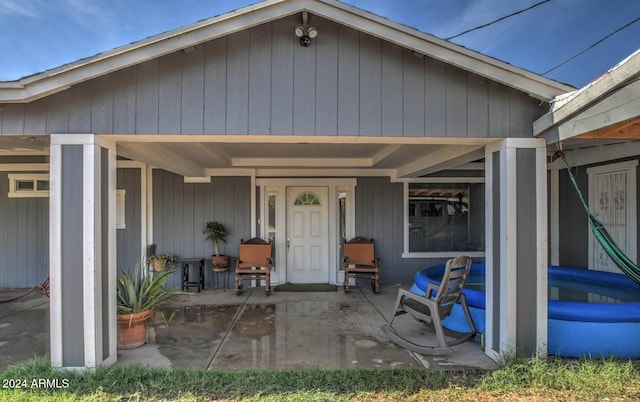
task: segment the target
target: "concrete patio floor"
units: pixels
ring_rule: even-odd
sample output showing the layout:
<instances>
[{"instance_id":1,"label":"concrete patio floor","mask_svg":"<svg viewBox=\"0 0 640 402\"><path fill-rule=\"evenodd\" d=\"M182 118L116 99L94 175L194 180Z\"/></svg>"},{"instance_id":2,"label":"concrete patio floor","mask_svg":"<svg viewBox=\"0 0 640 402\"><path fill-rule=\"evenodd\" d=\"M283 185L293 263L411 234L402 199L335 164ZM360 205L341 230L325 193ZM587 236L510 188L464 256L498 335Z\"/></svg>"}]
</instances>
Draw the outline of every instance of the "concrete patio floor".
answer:
<instances>
[{"instance_id":1,"label":"concrete patio floor","mask_svg":"<svg viewBox=\"0 0 640 402\"><path fill-rule=\"evenodd\" d=\"M455 354L447 357L423 356L405 350L389 341L381 328L394 303L398 286L382 287L380 294L373 294L369 288L354 288L347 295L340 289L334 292L274 292L268 297L261 288L246 288L240 296L235 296L231 290L208 289L190 296L179 296L171 305L157 309L151 325L147 344L137 349L118 351L118 364L140 364L151 367L175 367L222 370L253 368L280 369L302 368L387 367L420 367L433 370L492 369L497 365L484 354L478 344L470 342L454 347ZM0 371L12 364L37 356L49 357L49 303L47 298L36 291L16 301L0 304ZM407 315L396 319L394 326L411 340L421 343L435 342L435 338L428 328ZM0 290L0 301L19 294L25 290Z\"/></svg>"}]
</instances>

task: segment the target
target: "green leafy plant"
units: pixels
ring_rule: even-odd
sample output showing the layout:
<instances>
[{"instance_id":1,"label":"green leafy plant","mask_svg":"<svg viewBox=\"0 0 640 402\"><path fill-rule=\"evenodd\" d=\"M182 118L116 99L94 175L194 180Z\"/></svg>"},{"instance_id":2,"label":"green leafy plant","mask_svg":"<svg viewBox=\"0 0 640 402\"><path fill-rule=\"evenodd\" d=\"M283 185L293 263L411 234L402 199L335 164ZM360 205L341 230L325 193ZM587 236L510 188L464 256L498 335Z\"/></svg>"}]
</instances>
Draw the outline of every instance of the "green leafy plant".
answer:
<instances>
[{"instance_id":1,"label":"green leafy plant","mask_svg":"<svg viewBox=\"0 0 640 402\"><path fill-rule=\"evenodd\" d=\"M141 263L137 262L132 274L122 268L120 271L120 276L117 281L117 314L130 314L142 312L166 303L174 296L189 294L188 292L177 289L170 289L166 288L167 278L175 271L171 270L167 270L159 272L150 271L143 269Z\"/></svg>"},{"instance_id":2,"label":"green leafy plant","mask_svg":"<svg viewBox=\"0 0 640 402\"><path fill-rule=\"evenodd\" d=\"M214 248L215 255L218 256L220 255L219 248L219 242L227 243L226 237L228 233L224 225L218 222L214 221L207 222L203 233L205 236L205 240L211 240L213 244Z\"/></svg>"}]
</instances>

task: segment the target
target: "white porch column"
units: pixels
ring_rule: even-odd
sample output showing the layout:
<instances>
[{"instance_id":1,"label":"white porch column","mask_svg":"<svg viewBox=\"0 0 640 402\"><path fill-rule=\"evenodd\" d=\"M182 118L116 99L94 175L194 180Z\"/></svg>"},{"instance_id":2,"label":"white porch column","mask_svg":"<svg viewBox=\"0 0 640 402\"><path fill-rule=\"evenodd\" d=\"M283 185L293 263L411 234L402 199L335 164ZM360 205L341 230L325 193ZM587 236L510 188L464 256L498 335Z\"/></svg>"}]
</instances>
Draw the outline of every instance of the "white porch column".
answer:
<instances>
[{"instance_id":1,"label":"white porch column","mask_svg":"<svg viewBox=\"0 0 640 402\"><path fill-rule=\"evenodd\" d=\"M547 349L547 281L548 261L547 202L547 170L545 141L541 139L523 139L509 138L485 147L486 179L486 317L485 350L489 356L496 358L505 354L516 353L546 355Z\"/></svg>"},{"instance_id":2,"label":"white porch column","mask_svg":"<svg viewBox=\"0 0 640 402\"><path fill-rule=\"evenodd\" d=\"M117 355L116 345L116 301L115 290L116 276L115 205L116 183L116 165L115 144L102 140L91 134L52 134L51 138L50 161L50 335L52 366L62 368L92 369L114 363Z\"/></svg>"}]
</instances>

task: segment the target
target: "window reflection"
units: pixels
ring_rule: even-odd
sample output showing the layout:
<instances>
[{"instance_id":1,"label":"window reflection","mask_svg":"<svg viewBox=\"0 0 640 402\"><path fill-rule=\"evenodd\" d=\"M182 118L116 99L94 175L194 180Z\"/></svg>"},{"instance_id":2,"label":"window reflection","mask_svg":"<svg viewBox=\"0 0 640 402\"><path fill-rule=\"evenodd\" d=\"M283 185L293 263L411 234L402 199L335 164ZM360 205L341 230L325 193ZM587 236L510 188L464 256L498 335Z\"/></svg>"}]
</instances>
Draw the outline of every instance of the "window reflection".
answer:
<instances>
[{"instance_id":1,"label":"window reflection","mask_svg":"<svg viewBox=\"0 0 640 402\"><path fill-rule=\"evenodd\" d=\"M409 251L414 252L476 251L484 251L484 183L409 183L408 207Z\"/></svg>"}]
</instances>

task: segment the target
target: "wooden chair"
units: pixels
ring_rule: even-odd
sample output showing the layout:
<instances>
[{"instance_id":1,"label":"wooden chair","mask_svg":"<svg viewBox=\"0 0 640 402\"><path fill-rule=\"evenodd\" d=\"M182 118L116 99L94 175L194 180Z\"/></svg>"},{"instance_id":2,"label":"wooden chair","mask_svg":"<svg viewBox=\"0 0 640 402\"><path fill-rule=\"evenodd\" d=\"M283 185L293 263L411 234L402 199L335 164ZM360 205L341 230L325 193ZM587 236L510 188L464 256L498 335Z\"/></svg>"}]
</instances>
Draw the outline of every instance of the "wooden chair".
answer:
<instances>
[{"instance_id":1,"label":"wooden chair","mask_svg":"<svg viewBox=\"0 0 640 402\"><path fill-rule=\"evenodd\" d=\"M379 264L380 258L375 257L374 242L372 239L366 239L362 237L356 237L344 243L343 248L343 260L345 276L344 279L344 291L349 293L349 278L363 278L371 280L371 286L374 293L379 293Z\"/></svg>"},{"instance_id":2,"label":"wooden chair","mask_svg":"<svg viewBox=\"0 0 640 402\"><path fill-rule=\"evenodd\" d=\"M450 347L464 342L476 336L476 328L473 322L464 294L462 290L470 271L471 263L471 257L462 256L447 261L440 286L429 282L425 295L421 296L406 290L400 289L387 325L383 326L383 330L393 342L405 348L420 354L429 355L448 355L454 353ZM421 345L410 341L401 336L392 326L395 317L405 313L409 314L418 320L433 327L438 340L438 345ZM447 335L455 339L449 341L445 340L445 330L442 325L442 320L449 316L454 306L459 301L468 322L470 332L465 333L446 330Z\"/></svg>"},{"instance_id":3,"label":"wooden chair","mask_svg":"<svg viewBox=\"0 0 640 402\"><path fill-rule=\"evenodd\" d=\"M272 244L259 238L253 238L246 241L241 240L239 256L236 260L235 269L234 292L238 296L242 291L244 280L265 280L265 291L268 296L271 290L270 285L270 274L273 266L272 253Z\"/></svg>"}]
</instances>

